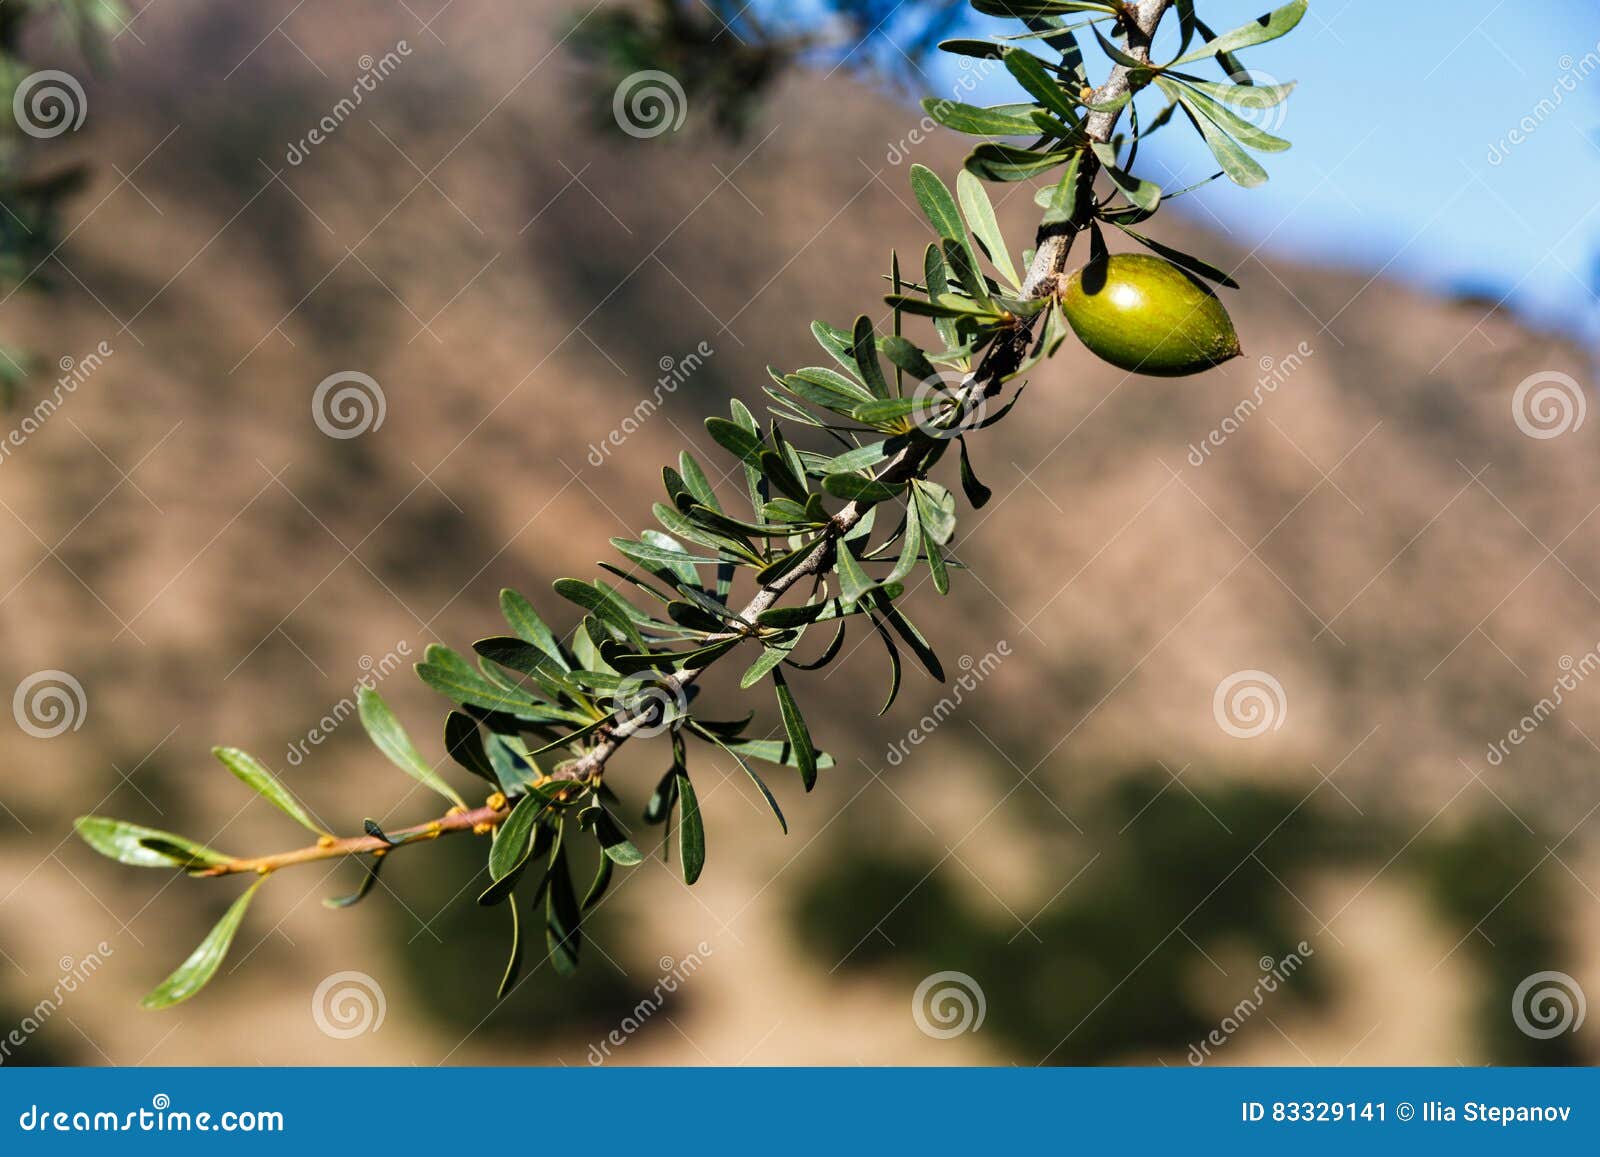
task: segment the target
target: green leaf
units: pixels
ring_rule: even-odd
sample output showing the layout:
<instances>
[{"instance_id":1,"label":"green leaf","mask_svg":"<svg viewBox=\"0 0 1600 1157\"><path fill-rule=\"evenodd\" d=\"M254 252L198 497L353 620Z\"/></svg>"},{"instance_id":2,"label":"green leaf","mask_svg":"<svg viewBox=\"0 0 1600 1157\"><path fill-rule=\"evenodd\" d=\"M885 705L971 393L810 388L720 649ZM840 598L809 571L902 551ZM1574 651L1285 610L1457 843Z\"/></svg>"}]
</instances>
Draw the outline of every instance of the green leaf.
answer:
<instances>
[{"instance_id":1,"label":"green leaf","mask_svg":"<svg viewBox=\"0 0 1600 1157\"><path fill-rule=\"evenodd\" d=\"M947 566L940 548L937 544L930 539L925 539L926 554L931 578L936 592L941 595L948 594L949 584Z\"/></svg>"},{"instance_id":2,"label":"green leaf","mask_svg":"<svg viewBox=\"0 0 1600 1157\"><path fill-rule=\"evenodd\" d=\"M1041 190L1049 193L1049 199L1040 206L1046 210L1040 224L1048 226L1063 224L1073 219L1076 213L1084 153L1080 150L1074 152L1061 179L1052 190Z\"/></svg>"},{"instance_id":3,"label":"green leaf","mask_svg":"<svg viewBox=\"0 0 1600 1157\"><path fill-rule=\"evenodd\" d=\"M512 928L512 937L509 957L497 991L497 999L503 999L513 988L521 971L523 960L520 913L513 893L509 906Z\"/></svg>"},{"instance_id":4,"label":"green leaf","mask_svg":"<svg viewBox=\"0 0 1600 1157\"><path fill-rule=\"evenodd\" d=\"M913 499L906 512L906 520L901 552L894 567L887 577L886 586L898 586L900 580L910 574L923 551L923 536L921 519Z\"/></svg>"},{"instance_id":5,"label":"green leaf","mask_svg":"<svg viewBox=\"0 0 1600 1157\"><path fill-rule=\"evenodd\" d=\"M1293 0L1293 2L1267 13L1251 22L1213 39L1168 63L1167 67L1185 64L1267 42L1285 35L1299 23L1307 10L1307 0Z\"/></svg>"},{"instance_id":6,"label":"green leaf","mask_svg":"<svg viewBox=\"0 0 1600 1157\"><path fill-rule=\"evenodd\" d=\"M370 687L363 687L358 696L359 714L364 727L375 745L395 765L422 784L437 792L458 806L465 807L464 801L419 754L394 715L377 691Z\"/></svg>"},{"instance_id":7,"label":"green leaf","mask_svg":"<svg viewBox=\"0 0 1600 1157\"><path fill-rule=\"evenodd\" d=\"M935 542L941 545L948 543L953 536L956 526L955 501L949 491L936 483L920 481L913 484L913 492L925 533Z\"/></svg>"},{"instance_id":8,"label":"green leaf","mask_svg":"<svg viewBox=\"0 0 1600 1157\"><path fill-rule=\"evenodd\" d=\"M1191 93L1174 82L1158 76L1155 81L1162 90L1179 103L1229 178L1241 187L1254 188L1268 180L1266 170L1194 103Z\"/></svg>"},{"instance_id":9,"label":"green leaf","mask_svg":"<svg viewBox=\"0 0 1600 1157\"><path fill-rule=\"evenodd\" d=\"M530 602L516 591L507 588L502 590L499 597L503 616L516 635L539 649L564 670L570 668L553 633L536 612Z\"/></svg>"},{"instance_id":10,"label":"green leaf","mask_svg":"<svg viewBox=\"0 0 1600 1157\"><path fill-rule=\"evenodd\" d=\"M548 800L531 793L519 798L508 816L500 825L489 853L488 862L491 878L497 881L505 878L525 862L530 848L533 830L548 806Z\"/></svg>"},{"instance_id":11,"label":"green leaf","mask_svg":"<svg viewBox=\"0 0 1600 1157\"><path fill-rule=\"evenodd\" d=\"M836 545L837 565L840 583L840 595L846 603L854 604L873 588L873 580L865 573L845 542L841 540Z\"/></svg>"},{"instance_id":12,"label":"green leaf","mask_svg":"<svg viewBox=\"0 0 1600 1157\"><path fill-rule=\"evenodd\" d=\"M783 677L781 669L774 672L774 681L781 713L790 745L794 751L798 768L806 791L810 791L815 786L817 771L816 754L805 723L792 692Z\"/></svg>"},{"instance_id":13,"label":"green leaf","mask_svg":"<svg viewBox=\"0 0 1600 1157\"><path fill-rule=\"evenodd\" d=\"M875 336L871 319L862 314L856 320L853 333L852 358L863 381L875 397L888 398L889 391L879 360Z\"/></svg>"},{"instance_id":14,"label":"green leaf","mask_svg":"<svg viewBox=\"0 0 1600 1157\"><path fill-rule=\"evenodd\" d=\"M643 856L622 830L615 819L605 809L601 808L595 822L596 836L606 857L620 866L628 867L637 865L643 861Z\"/></svg>"},{"instance_id":15,"label":"green leaf","mask_svg":"<svg viewBox=\"0 0 1600 1157\"><path fill-rule=\"evenodd\" d=\"M1134 204L1147 212L1154 212L1159 204L1162 193L1161 187L1154 183L1134 176L1117 166L1117 151L1110 145L1099 142L1091 142L1091 148L1115 186Z\"/></svg>"},{"instance_id":16,"label":"green leaf","mask_svg":"<svg viewBox=\"0 0 1600 1157\"><path fill-rule=\"evenodd\" d=\"M1078 114L1075 106L1081 103L1070 98L1051 76L1040 59L1022 49L1009 49L1004 56L1004 63L1020 85L1048 111L1069 126L1075 122Z\"/></svg>"},{"instance_id":17,"label":"green leaf","mask_svg":"<svg viewBox=\"0 0 1600 1157\"><path fill-rule=\"evenodd\" d=\"M239 779L306 829L320 836L329 834L325 829L313 821L287 787L255 758L238 748L219 746L212 749L212 753Z\"/></svg>"},{"instance_id":18,"label":"green leaf","mask_svg":"<svg viewBox=\"0 0 1600 1157\"><path fill-rule=\"evenodd\" d=\"M185 1001L201 990L212 978L225 957L252 899L264 880L259 879L233 903L223 916L185 961L141 1001L141 1007L151 1010L165 1009Z\"/></svg>"},{"instance_id":19,"label":"green leaf","mask_svg":"<svg viewBox=\"0 0 1600 1157\"><path fill-rule=\"evenodd\" d=\"M580 904L581 911L587 912L597 904L607 892L614 873L614 862L607 856L603 855L597 858L596 874Z\"/></svg>"},{"instance_id":20,"label":"green leaf","mask_svg":"<svg viewBox=\"0 0 1600 1157\"><path fill-rule=\"evenodd\" d=\"M978 177L992 182L1003 183L1030 180L1056 167L1078 154L1078 150L1072 148L1041 152L997 142L985 142L974 149L966 159L964 167Z\"/></svg>"},{"instance_id":21,"label":"green leaf","mask_svg":"<svg viewBox=\"0 0 1600 1157\"><path fill-rule=\"evenodd\" d=\"M842 499L867 503L883 502L895 497L904 490L904 483L888 484L855 472L829 473L823 480L823 487L829 494Z\"/></svg>"},{"instance_id":22,"label":"green leaf","mask_svg":"<svg viewBox=\"0 0 1600 1157\"><path fill-rule=\"evenodd\" d=\"M388 857L368 857L360 859L361 865L364 870L363 877L355 892L346 896L325 898L322 902L325 907L332 909L344 909L355 905L365 898L376 884L383 864L387 862Z\"/></svg>"},{"instance_id":23,"label":"green leaf","mask_svg":"<svg viewBox=\"0 0 1600 1157\"><path fill-rule=\"evenodd\" d=\"M567 863L564 847L558 846L553 857L546 885L546 932L547 946L553 966L561 974L570 975L577 970L581 945L581 916Z\"/></svg>"},{"instance_id":24,"label":"green leaf","mask_svg":"<svg viewBox=\"0 0 1600 1157\"><path fill-rule=\"evenodd\" d=\"M463 712L452 711L447 716L445 726L445 744L447 753L459 765L498 788L502 785L487 754L477 722Z\"/></svg>"},{"instance_id":25,"label":"green leaf","mask_svg":"<svg viewBox=\"0 0 1600 1157\"><path fill-rule=\"evenodd\" d=\"M705 840L703 824L695 791L686 770L681 767L674 768L674 780L677 794L681 803L679 823L679 842L680 864L685 884L692 885L697 881L704 867L705 853Z\"/></svg>"},{"instance_id":26,"label":"green leaf","mask_svg":"<svg viewBox=\"0 0 1600 1157\"><path fill-rule=\"evenodd\" d=\"M714 744L729 754L757 788L777 819L784 834L788 834L787 822L775 797L763 780L749 765L742 756L720 737L707 729L691 724L690 729L703 739Z\"/></svg>"},{"instance_id":27,"label":"green leaf","mask_svg":"<svg viewBox=\"0 0 1600 1157\"><path fill-rule=\"evenodd\" d=\"M1238 290L1239 285L1233 277L1223 270L1195 256L1188 254L1142 234L1124 225L1112 222L1123 232L1167 260L1197 275Z\"/></svg>"},{"instance_id":28,"label":"green leaf","mask_svg":"<svg viewBox=\"0 0 1600 1157\"><path fill-rule=\"evenodd\" d=\"M1030 104L1013 104L982 107L942 98L925 98L921 103L928 115L937 123L954 131L969 135L991 137L1014 136L1031 136L1037 133L1038 127L1030 114L1034 106Z\"/></svg>"},{"instance_id":29,"label":"green leaf","mask_svg":"<svg viewBox=\"0 0 1600 1157\"><path fill-rule=\"evenodd\" d=\"M634 622L632 610L625 600L611 588L598 581L592 583L570 578L556 580L553 586L558 594L589 612L633 643L640 650L646 649L646 645Z\"/></svg>"},{"instance_id":30,"label":"green leaf","mask_svg":"<svg viewBox=\"0 0 1600 1157\"><path fill-rule=\"evenodd\" d=\"M965 438L958 438L960 453L960 476L964 492L970 504L976 509L980 509L992 498L992 490L983 484L977 477L970 461L968 449Z\"/></svg>"},{"instance_id":31,"label":"green leaf","mask_svg":"<svg viewBox=\"0 0 1600 1157\"><path fill-rule=\"evenodd\" d=\"M416 665L417 675L427 684L454 702L471 705L482 709L541 720L549 718L549 710L526 695L513 692L488 680L450 649L436 644L429 644L423 662Z\"/></svg>"},{"instance_id":32,"label":"green leaf","mask_svg":"<svg viewBox=\"0 0 1600 1157\"><path fill-rule=\"evenodd\" d=\"M706 418L705 425L712 438L740 460L754 465L764 444L760 436L736 423L716 416Z\"/></svg>"},{"instance_id":33,"label":"green leaf","mask_svg":"<svg viewBox=\"0 0 1600 1157\"><path fill-rule=\"evenodd\" d=\"M936 682L944 683L946 676L937 655L920 630L892 603L887 591L879 591L872 598L879 612L902 639L927 672Z\"/></svg>"},{"instance_id":34,"label":"green leaf","mask_svg":"<svg viewBox=\"0 0 1600 1157\"><path fill-rule=\"evenodd\" d=\"M526 746L518 737L491 733L485 745L485 750L502 790L511 795L524 793L542 778L542 773L529 754Z\"/></svg>"},{"instance_id":35,"label":"green leaf","mask_svg":"<svg viewBox=\"0 0 1600 1157\"><path fill-rule=\"evenodd\" d=\"M171 869L224 864L232 861L232 857L170 833L102 816L86 815L74 820L74 827L81 839L100 854L131 866Z\"/></svg>"},{"instance_id":36,"label":"green leaf","mask_svg":"<svg viewBox=\"0 0 1600 1157\"><path fill-rule=\"evenodd\" d=\"M966 244L967 234L955 199L939 177L930 169L920 164L913 164L910 173L910 183L919 205L937 233L943 238Z\"/></svg>"},{"instance_id":37,"label":"green leaf","mask_svg":"<svg viewBox=\"0 0 1600 1157\"><path fill-rule=\"evenodd\" d=\"M1002 234L991 202L980 179L963 169L957 176L958 195L969 226L996 269L1012 287L1020 287L1021 283Z\"/></svg>"},{"instance_id":38,"label":"green leaf","mask_svg":"<svg viewBox=\"0 0 1600 1157\"><path fill-rule=\"evenodd\" d=\"M1291 142L1268 132L1236 113L1225 104L1198 90L1197 85L1185 85L1186 99L1223 131L1243 145L1258 151L1273 153L1285 151L1291 147ZM1247 86L1233 86L1245 91L1255 91Z\"/></svg>"}]
</instances>

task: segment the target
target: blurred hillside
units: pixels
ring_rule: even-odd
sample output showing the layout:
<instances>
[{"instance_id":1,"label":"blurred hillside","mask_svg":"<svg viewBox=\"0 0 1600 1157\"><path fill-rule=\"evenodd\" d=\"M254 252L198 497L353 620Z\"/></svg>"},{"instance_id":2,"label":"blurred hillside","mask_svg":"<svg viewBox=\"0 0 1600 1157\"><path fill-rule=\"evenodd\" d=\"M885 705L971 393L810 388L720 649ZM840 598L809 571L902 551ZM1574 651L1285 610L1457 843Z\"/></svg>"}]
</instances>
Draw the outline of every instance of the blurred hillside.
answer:
<instances>
[{"instance_id":1,"label":"blurred hillside","mask_svg":"<svg viewBox=\"0 0 1600 1157\"><path fill-rule=\"evenodd\" d=\"M962 522L952 594L920 591L911 607L948 661L1010 652L930 740L889 755L948 692L913 671L895 708L873 719L884 660L875 644L796 686L819 743L840 757L811 798L783 782L784 839L737 770L705 759L708 869L692 892L658 859L636 869L600 910L584 975L569 983L543 967L497 1007L505 915L472 904L483 844L460 841L397 856L377 895L345 914L317 902L354 886L353 870L287 872L264 889L215 987L169 1015L140 1013L136 998L187 954L236 889L120 869L68 837L74 814L113 813L241 852L295 844L295 830L210 761L213 742L252 749L340 830L424 820L434 805L379 760L351 721L294 767L286 753L385 658L496 633L495 592L514 585L559 615L549 581L592 572L609 536L638 531L679 448L726 465L700 424L732 395L758 406L765 365L814 364L808 320L844 322L879 299L889 246L915 253L924 239L899 155L953 174L961 142L906 143L916 114L853 83L795 77L739 143L696 130L637 140L599 118L562 38L576 17L571 2L410 8L386 3L256 7L168 0L119 37L116 73L87 83L88 122L60 148L92 166L51 267L61 292L0 302L0 323L49 363L112 350L45 424L2 459L4 688L44 669L70 671L87 693L83 727L50 740L0 728L0 1027L16 1020L103 939L115 955L8 1063L588 1063L589 1052L680 960L706 963L615 1055L615 1063L1176 1063L1302 940L1314 950L1286 993L1217 1052L1220 1063L1600 1062L1597 1028L1541 1042L1514 1030L1511 993L1529 973L1560 968L1599 994L1600 687L1581 684L1500 761L1485 754L1600 643L1600 422L1535 439L1513 419L1518 383L1547 370L1591 380L1584 350L1473 303L1426 299L1365 272L1294 267L1218 233L1206 201L1250 194L1215 184L1162 218L1163 238L1239 272L1230 304L1248 356L1196 380L1131 379L1068 348L972 451L996 500ZM986 1026L947 1041L923 1034L907 1009L919 980L942 969L968 972L987 994ZM346 1041L320 1032L309 1008L319 981L344 969L370 973L387 996L382 1028ZM381 383L384 421L358 438L328 438L313 419L312 391L343 370ZM1218 726L1213 693L1241 671L1267 672L1283 688L1275 728L1249 739ZM389 51L401 62L298 164L285 155ZM414 734L432 740L444 705L403 671L381 687ZM701 343L712 352L619 449L590 456ZM636 815L666 757L641 743L610 778ZM1026 189L1000 205L1010 236L1028 237L1034 212ZM52 388L39 374L6 426Z\"/></svg>"}]
</instances>

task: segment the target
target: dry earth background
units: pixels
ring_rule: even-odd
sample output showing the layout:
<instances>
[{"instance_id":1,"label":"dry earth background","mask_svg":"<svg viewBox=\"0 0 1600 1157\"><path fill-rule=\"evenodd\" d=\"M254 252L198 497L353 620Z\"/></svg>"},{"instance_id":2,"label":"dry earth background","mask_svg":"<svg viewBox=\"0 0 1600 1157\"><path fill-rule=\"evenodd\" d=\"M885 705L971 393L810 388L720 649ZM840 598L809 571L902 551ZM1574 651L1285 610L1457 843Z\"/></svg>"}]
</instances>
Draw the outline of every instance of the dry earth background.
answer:
<instances>
[{"instance_id":1,"label":"dry earth background","mask_svg":"<svg viewBox=\"0 0 1600 1157\"><path fill-rule=\"evenodd\" d=\"M1165 216L1166 236L1240 270L1234 309L1248 357L1179 383L1127 378L1071 350L1037 375L1014 417L973 444L996 501L963 521L954 591L911 604L948 659L1012 652L931 739L894 766L886 754L947 693L916 673L886 718L872 718L884 659L875 644L799 687L819 743L841 757L813 795L778 789L793 831L782 839L742 778L702 757L709 866L692 892L658 858L631 872L595 922L584 976L565 982L543 967L496 1007L504 913L472 905L482 844L404 854L361 908L334 914L317 901L354 883L351 869L287 872L264 888L221 976L203 996L165 1015L139 1012L136 998L188 952L236 888L120 869L68 837L72 815L106 811L244 852L295 844L295 830L209 759L216 741L257 752L338 829L425 819L433 805L376 756L352 721L296 768L284 755L384 655L496 633L495 591L515 585L556 616L551 579L592 573L607 538L643 527L664 463L685 445L722 462L699 423L733 395L757 404L764 365L812 364L807 319L845 320L877 297L887 246L921 246L903 167L885 159L915 115L855 84L796 78L741 143L691 132L645 141L598 130L562 36L572 1L421 6L380 3L223 5L164 0L119 39L116 70L88 81L89 119L64 148L93 165L51 273L59 293L6 299L0 328L46 361L114 350L46 426L0 464L2 686L60 668L86 689L83 726L50 740L0 728L0 1029L18 1020L102 940L113 953L8 1063L582 1063L655 985L663 965L702 952L702 968L619 1049L616 1063L1184 1062L1189 1048L1253 990L1262 962L1308 944L1306 966L1216 1053L1220 1063L1600 1061L1595 1023L1546 1043L1514 1031L1511 992L1525 975L1558 968L1600 994L1600 687L1583 687L1498 767L1484 752L1600 640L1600 422L1542 441L1512 421L1514 388L1539 370L1592 378L1584 350L1481 303L1429 298L1370 272L1295 267L1211 232L1201 206ZM387 401L383 425L348 441L319 433L310 402L316 383L345 369L373 375ZM949 968L982 986L987 1023L947 1040L919 1031L911 996L923 977ZM1212 692L1238 670L1268 671L1284 688L1279 728L1246 740L1218 727ZM365 972L385 995L382 1026L342 1040L319 1030L312 996L326 976ZM404 39L412 55L298 167L283 158L376 57ZM602 466L588 453L700 342L715 352ZM1264 373L1304 343L1313 353L1202 466L1188 458ZM432 742L443 704L405 672L382 689L415 734ZM618 760L613 782L636 809L663 757L649 748ZM961 144L940 137L912 157L953 175ZM1033 208L1019 195L1000 207L1012 238L1028 236Z\"/></svg>"}]
</instances>

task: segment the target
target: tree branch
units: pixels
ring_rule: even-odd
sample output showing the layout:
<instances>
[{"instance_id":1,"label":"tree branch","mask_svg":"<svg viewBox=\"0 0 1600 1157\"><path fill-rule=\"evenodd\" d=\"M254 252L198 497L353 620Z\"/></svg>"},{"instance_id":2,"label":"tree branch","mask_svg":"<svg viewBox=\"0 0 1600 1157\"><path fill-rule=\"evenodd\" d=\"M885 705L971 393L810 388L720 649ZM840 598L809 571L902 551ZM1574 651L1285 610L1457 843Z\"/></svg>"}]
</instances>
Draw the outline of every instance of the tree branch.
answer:
<instances>
[{"instance_id":1,"label":"tree branch","mask_svg":"<svg viewBox=\"0 0 1600 1157\"><path fill-rule=\"evenodd\" d=\"M1022 285L1023 300L1037 300L1054 294L1076 237L1092 217L1094 181L1100 166L1092 151L1085 151L1080 167L1077 200L1070 220L1038 230L1036 254ZM803 562L760 588L738 614L751 623L800 581L817 575L831 566L837 541L857 526L874 504L854 499L835 515ZM350 855L385 854L392 846L372 835L328 841L287 853L234 861L196 874L223 875L247 872L269 873L281 867ZM991 394L1020 367L1033 340L1034 319L1020 320L1011 333L995 342L965 383L962 410L981 395ZM632 735L652 721L654 707L606 725L592 733L593 745L582 755L557 767L546 781L597 781L609 761ZM390 834L393 846L460 832L491 830L509 815L508 808L487 806L470 811L453 810L437 820ZM1153 33L1174 0L1129 0L1122 23L1128 55L1147 63ZM921 477L918 469L937 439L917 429L878 474L878 480L895 484ZM1116 64L1088 103L1103 104L1132 94L1132 67ZM1084 121L1085 132L1092 141L1109 142L1121 113L1120 107L1102 112L1091 111ZM663 677L661 687L675 697L685 694L709 666Z\"/></svg>"}]
</instances>

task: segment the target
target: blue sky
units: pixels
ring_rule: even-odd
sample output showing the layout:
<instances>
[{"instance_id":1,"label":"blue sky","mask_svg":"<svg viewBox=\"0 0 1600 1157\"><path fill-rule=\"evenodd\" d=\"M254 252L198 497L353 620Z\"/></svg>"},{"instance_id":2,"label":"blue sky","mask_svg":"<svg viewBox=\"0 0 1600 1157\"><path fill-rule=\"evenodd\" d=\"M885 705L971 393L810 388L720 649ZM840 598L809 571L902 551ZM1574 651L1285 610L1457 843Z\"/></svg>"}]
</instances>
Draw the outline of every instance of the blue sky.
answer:
<instances>
[{"instance_id":1,"label":"blue sky","mask_svg":"<svg viewBox=\"0 0 1600 1157\"><path fill-rule=\"evenodd\" d=\"M1278 80L1298 80L1278 132L1296 143L1291 152L1261 157L1273 179L1261 190L1239 190L1221 180L1176 203L1205 221L1214 217L1250 245L1265 239L1271 251L1377 270L1432 287L1484 290L1541 319L1596 331L1592 271L1600 254L1600 6L1592 0L1410 0L1313 0L1308 16L1290 36L1243 53L1243 63ZM1147 176L1177 188L1217 168L1184 125L1174 124L1153 139ZM1199 12L1220 33L1270 8L1271 0L1201 0ZM1008 76L1001 74L977 103L1014 99ZM956 74L943 59L929 67L938 85ZM1508 139L1526 117L1535 125L1519 145Z\"/></svg>"}]
</instances>

